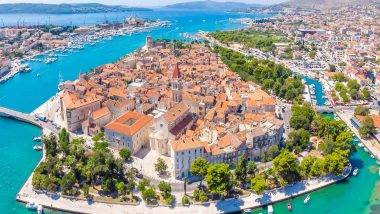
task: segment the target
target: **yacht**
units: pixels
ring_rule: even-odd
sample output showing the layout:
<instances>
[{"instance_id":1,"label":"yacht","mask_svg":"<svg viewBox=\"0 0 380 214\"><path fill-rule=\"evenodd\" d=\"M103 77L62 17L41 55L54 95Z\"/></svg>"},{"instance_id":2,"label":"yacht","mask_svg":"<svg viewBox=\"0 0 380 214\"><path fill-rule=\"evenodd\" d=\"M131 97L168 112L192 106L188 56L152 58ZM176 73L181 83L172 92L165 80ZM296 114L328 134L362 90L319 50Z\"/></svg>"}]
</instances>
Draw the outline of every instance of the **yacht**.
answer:
<instances>
[{"instance_id":1,"label":"yacht","mask_svg":"<svg viewBox=\"0 0 380 214\"><path fill-rule=\"evenodd\" d=\"M33 201L32 200L30 201L26 204L26 208L30 210L34 210L37 209L38 205L39 204L37 204Z\"/></svg>"},{"instance_id":2,"label":"yacht","mask_svg":"<svg viewBox=\"0 0 380 214\"><path fill-rule=\"evenodd\" d=\"M34 145L33 149L39 151L43 149L43 147L37 144L35 145Z\"/></svg>"},{"instance_id":3,"label":"yacht","mask_svg":"<svg viewBox=\"0 0 380 214\"><path fill-rule=\"evenodd\" d=\"M40 137L35 137L34 136L33 141L39 142L43 139Z\"/></svg>"},{"instance_id":4,"label":"yacht","mask_svg":"<svg viewBox=\"0 0 380 214\"><path fill-rule=\"evenodd\" d=\"M357 176L358 172L358 168L356 166L353 171L353 175L356 176Z\"/></svg>"},{"instance_id":5,"label":"yacht","mask_svg":"<svg viewBox=\"0 0 380 214\"><path fill-rule=\"evenodd\" d=\"M308 203L310 199L310 195L308 194L306 198L304 200L304 204L307 204Z\"/></svg>"}]
</instances>

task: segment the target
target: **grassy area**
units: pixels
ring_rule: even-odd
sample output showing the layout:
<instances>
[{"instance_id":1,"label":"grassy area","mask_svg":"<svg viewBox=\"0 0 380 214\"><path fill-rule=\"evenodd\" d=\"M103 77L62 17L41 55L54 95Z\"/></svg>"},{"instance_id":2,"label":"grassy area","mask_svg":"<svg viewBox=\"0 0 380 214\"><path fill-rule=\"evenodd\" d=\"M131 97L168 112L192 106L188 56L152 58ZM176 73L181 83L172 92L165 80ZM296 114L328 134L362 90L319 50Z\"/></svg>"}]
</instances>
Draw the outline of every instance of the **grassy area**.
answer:
<instances>
[{"instance_id":1,"label":"grassy area","mask_svg":"<svg viewBox=\"0 0 380 214\"><path fill-rule=\"evenodd\" d=\"M229 45L233 43L237 43L242 44L244 48L248 49L249 48L256 48L261 50L265 52L274 52L275 48L274 43L279 42L288 42L286 35L280 32L276 31L258 31L251 29L247 30L225 31L219 31L209 34L213 37L223 43Z\"/></svg>"}]
</instances>

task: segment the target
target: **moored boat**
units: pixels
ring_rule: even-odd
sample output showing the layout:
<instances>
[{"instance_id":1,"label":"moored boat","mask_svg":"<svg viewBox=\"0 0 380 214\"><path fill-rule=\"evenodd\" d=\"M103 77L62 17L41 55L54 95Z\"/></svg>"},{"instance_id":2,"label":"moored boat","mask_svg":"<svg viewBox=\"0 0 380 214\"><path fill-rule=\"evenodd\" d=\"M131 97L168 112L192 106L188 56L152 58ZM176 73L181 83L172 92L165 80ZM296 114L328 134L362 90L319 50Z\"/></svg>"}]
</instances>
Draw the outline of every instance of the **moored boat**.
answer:
<instances>
[{"instance_id":1,"label":"moored boat","mask_svg":"<svg viewBox=\"0 0 380 214\"><path fill-rule=\"evenodd\" d=\"M353 175L356 176L358 173L358 168L356 166L353 171Z\"/></svg>"},{"instance_id":2,"label":"moored boat","mask_svg":"<svg viewBox=\"0 0 380 214\"><path fill-rule=\"evenodd\" d=\"M37 144L35 145L34 145L33 149L35 150L39 150L38 151L43 149L43 147Z\"/></svg>"},{"instance_id":3,"label":"moored boat","mask_svg":"<svg viewBox=\"0 0 380 214\"><path fill-rule=\"evenodd\" d=\"M292 207L290 203L288 201L287 207L288 211L292 211Z\"/></svg>"},{"instance_id":4,"label":"moored boat","mask_svg":"<svg viewBox=\"0 0 380 214\"><path fill-rule=\"evenodd\" d=\"M37 213L40 214L44 213L43 212L43 206L42 205L38 205L37 209Z\"/></svg>"},{"instance_id":5,"label":"moored boat","mask_svg":"<svg viewBox=\"0 0 380 214\"><path fill-rule=\"evenodd\" d=\"M35 137L34 136L33 141L39 142L43 139L40 137Z\"/></svg>"},{"instance_id":6,"label":"moored boat","mask_svg":"<svg viewBox=\"0 0 380 214\"><path fill-rule=\"evenodd\" d=\"M272 205L269 205L268 208L268 214L273 214L274 210Z\"/></svg>"},{"instance_id":7,"label":"moored boat","mask_svg":"<svg viewBox=\"0 0 380 214\"><path fill-rule=\"evenodd\" d=\"M308 194L306 198L304 200L304 204L307 204L308 203L310 199L310 195Z\"/></svg>"},{"instance_id":8,"label":"moored boat","mask_svg":"<svg viewBox=\"0 0 380 214\"><path fill-rule=\"evenodd\" d=\"M39 204L35 204L37 203L31 200L26 204L26 208L30 210L34 210L37 209L38 205Z\"/></svg>"},{"instance_id":9,"label":"moored boat","mask_svg":"<svg viewBox=\"0 0 380 214\"><path fill-rule=\"evenodd\" d=\"M244 209L244 213L251 213L252 211L252 210L248 208L249 209Z\"/></svg>"}]
</instances>

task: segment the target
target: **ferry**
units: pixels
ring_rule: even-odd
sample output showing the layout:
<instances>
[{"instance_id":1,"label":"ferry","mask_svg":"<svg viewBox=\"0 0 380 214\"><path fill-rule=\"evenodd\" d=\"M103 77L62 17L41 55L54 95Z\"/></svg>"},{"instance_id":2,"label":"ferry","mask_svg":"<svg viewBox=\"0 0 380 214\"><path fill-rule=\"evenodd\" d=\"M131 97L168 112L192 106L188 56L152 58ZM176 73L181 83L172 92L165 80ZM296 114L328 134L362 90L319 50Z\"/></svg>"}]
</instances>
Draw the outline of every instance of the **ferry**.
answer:
<instances>
[{"instance_id":1,"label":"ferry","mask_svg":"<svg viewBox=\"0 0 380 214\"><path fill-rule=\"evenodd\" d=\"M310 198L310 194L308 194L306 198L304 200L304 204L307 204L309 202Z\"/></svg>"},{"instance_id":2,"label":"ferry","mask_svg":"<svg viewBox=\"0 0 380 214\"><path fill-rule=\"evenodd\" d=\"M353 175L356 176L357 176L358 172L358 168L356 166L353 171Z\"/></svg>"},{"instance_id":3,"label":"ferry","mask_svg":"<svg viewBox=\"0 0 380 214\"><path fill-rule=\"evenodd\" d=\"M30 210L36 210L38 206L38 204L37 204L33 201L32 200L30 201L26 204L26 208Z\"/></svg>"},{"instance_id":4,"label":"ferry","mask_svg":"<svg viewBox=\"0 0 380 214\"><path fill-rule=\"evenodd\" d=\"M40 137L35 137L34 136L33 141L39 142L43 139Z\"/></svg>"},{"instance_id":5,"label":"ferry","mask_svg":"<svg viewBox=\"0 0 380 214\"><path fill-rule=\"evenodd\" d=\"M34 145L33 149L39 151L43 149L43 147L37 144L35 145Z\"/></svg>"}]
</instances>

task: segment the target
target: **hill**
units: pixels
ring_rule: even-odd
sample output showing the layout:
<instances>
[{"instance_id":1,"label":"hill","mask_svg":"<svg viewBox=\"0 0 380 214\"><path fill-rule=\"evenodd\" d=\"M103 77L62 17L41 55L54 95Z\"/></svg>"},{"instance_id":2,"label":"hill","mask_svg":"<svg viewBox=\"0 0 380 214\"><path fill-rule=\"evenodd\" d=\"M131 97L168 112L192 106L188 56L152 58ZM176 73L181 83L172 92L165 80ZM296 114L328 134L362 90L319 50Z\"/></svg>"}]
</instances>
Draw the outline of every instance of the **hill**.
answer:
<instances>
[{"instance_id":1,"label":"hill","mask_svg":"<svg viewBox=\"0 0 380 214\"><path fill-rule=\"evenodd\" d=\"M204 10L227 11L251 8L257 7L261 7L263 5L255 4L250 4L239 2L218 2L210 0L206 0L204 1L198 1L190 2L180 3L164 6L163 8L167 9L184 10L201 10L206 11Z\"/></svg>"},{"instance_id":2,"label":"hill","mask_svg":"<svg viewBox=\"0 0 380 214\"><path fill-rule=\"evenodd\" d=\"M366 5L376 2L372 0L291 0L282 4L287 5L291 7L297 7L305 9L311 8L316 9L330 9L337 8L345 6Z\"/></svg>"},{"instance_id":3,"label":"hill","mask_svg":"<svg viewBox=\"0 0 380 214\"><path fill-rule=\"evenodd\" d=\"M18 3L14 4L0 4L0 14L11 13L28 13L51 14L62 14L85 13L91 13L114 12L120 12L136 10L136 11L141 10L151 10L144 8L135 8L120 6L113 6L100 4L96 3L74 4L54 4L32 3Z\"/></svg>"}]
</instances>

